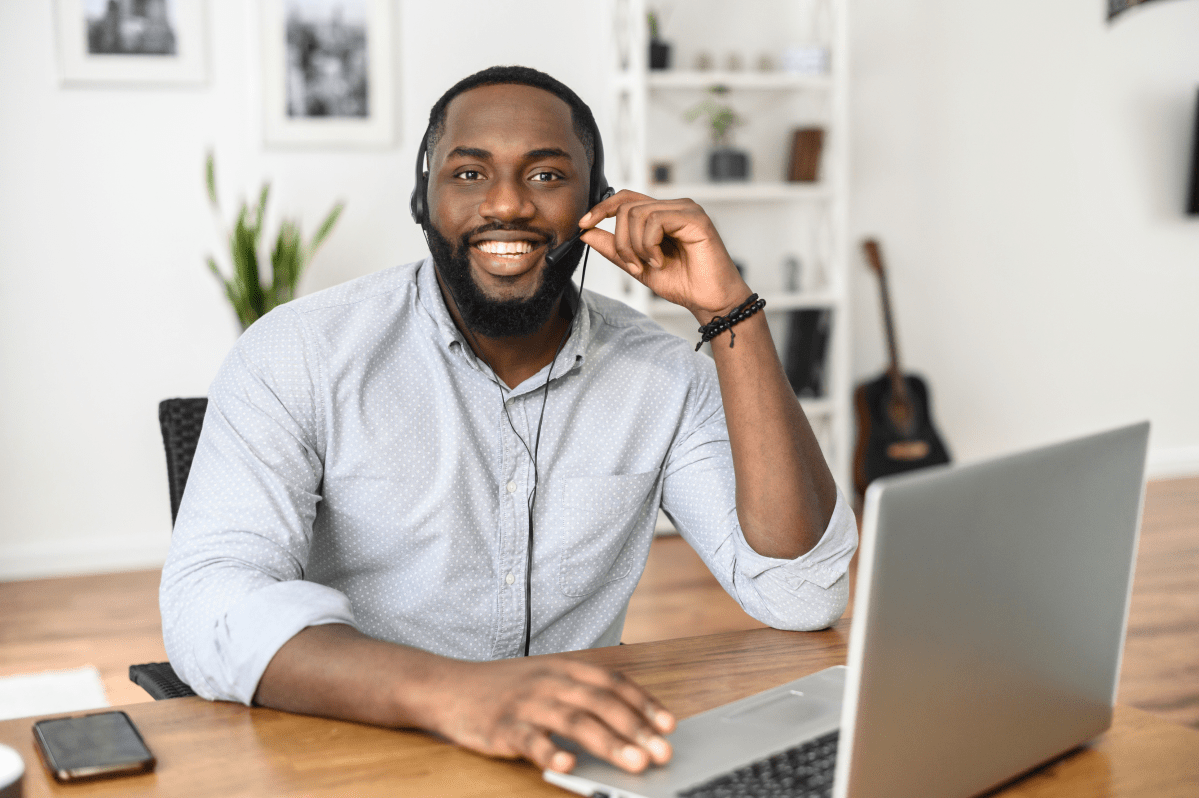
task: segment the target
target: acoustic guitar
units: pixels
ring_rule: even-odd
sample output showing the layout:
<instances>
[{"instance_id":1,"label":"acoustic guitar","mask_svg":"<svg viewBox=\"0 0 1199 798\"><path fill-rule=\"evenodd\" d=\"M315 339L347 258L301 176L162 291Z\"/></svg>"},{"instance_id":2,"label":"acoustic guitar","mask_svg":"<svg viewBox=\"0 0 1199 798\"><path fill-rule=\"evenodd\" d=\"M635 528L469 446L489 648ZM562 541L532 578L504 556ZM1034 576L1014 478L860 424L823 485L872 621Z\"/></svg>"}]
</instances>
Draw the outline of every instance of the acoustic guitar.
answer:
<instances>
[{"instance_id":1,"label":"acoustic guitar","mask_svg":"<svg viewBox=\"0 0 1199 798\"><path fill-rule=\"evenodd\" d=\"M862 245L869 265L879 279L881 303L890 360L889 367L882 375L861 384L855 389L854 400L858 429L858 438L854 456L854 485L859 497L863 497L868 484L878 477L950 462L949 452L932 423L929 391L923 379L913 374L904 374L901 369L885 270L880 248L876 240L866 239Z\"/></svg>"}]
</instances>

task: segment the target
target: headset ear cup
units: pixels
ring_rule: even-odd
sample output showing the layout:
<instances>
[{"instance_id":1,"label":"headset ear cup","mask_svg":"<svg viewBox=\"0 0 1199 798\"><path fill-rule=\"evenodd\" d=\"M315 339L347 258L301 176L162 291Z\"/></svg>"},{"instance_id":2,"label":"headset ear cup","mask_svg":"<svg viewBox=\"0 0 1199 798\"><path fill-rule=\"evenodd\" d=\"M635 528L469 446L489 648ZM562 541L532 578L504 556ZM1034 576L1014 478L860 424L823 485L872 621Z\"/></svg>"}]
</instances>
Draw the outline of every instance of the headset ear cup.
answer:
<instances>
[{"instance_id":1,"label":"headset ear cup","mask_svg":"<svg viewBox=\"0 0 1199 798\"><path fill-rule=\"evenodd\" d=\"M605 173L605 160L602 136L597 123L592 116L590 120L590 127L593 138L594 153L590 176L590 207L593 207L614 194L614 190L607 179Z\"/></svg>"},{"instance_id":2,"label":"headset ear cup","mask_svg":"<svg viewBox=\"0 0 1199 798\"><path fill-rule=\"evenodd\" d=\"M414 187L410 203L410 208L413 219L418 225L425 227L428 219L427 193L428 189L429 173L425 168L425 163L429 133L429 127L422 136L416 159Z\"/></svg>"},{"instance_id":3,"label":"headset ear cup","mask_svg":"<svg viewBox=\"0 0 1199 798\"><path fill-rule=\"evenodd\" d=\"M410 201L410 208L413 220L418 224L424 226L427 214L426 204L428 173L426 172L417 177Z\"/></svg>"}]
</instances>

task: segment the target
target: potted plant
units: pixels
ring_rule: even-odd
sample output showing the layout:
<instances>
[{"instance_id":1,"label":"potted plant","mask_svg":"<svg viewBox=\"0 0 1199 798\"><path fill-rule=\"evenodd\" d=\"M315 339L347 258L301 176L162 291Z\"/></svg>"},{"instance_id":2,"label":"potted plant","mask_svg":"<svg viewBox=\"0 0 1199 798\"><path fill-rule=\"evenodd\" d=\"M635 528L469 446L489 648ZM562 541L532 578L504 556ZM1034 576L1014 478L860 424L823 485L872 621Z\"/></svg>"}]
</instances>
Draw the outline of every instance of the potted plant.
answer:
<instances>
[{"instance_id":1,"label":"potted plant","mask_svg":"<svg viewBox=\"0 0 1199 798\"><path fill-rule=\"evenodd\" d=\"M708 162L709 179L716 182L748 180L750 175L750 159L748 153L733 146L732 128L745 122L730 105L717 100L729 91L724 87L717 86L710 89L711 95L701 103L687 111L684 116L687 121L693 121L703 115L707 118L712 145Z\"/></svg>"},{"instance_id":2,"label":"potted plant","mask_svg":"<svg viewBox=\"0 0 1199 798\"><path fill-rule=\"evenodd\" d=\"M259 247L270 189L269 183L263 183L256 207L252 209L242 201L232 232L226 233L233 269L233 278L225 278L212 255L207 256L208 267L223 286L243 331L264 314L294 298L300 277L317 249L331 231L344 207L344 202L336 203L307 244L302 240L299 224L284 218L269 256L271 267L271 283L262 285L259 264ZM208 198L219 225L221 215L216 195L214 157L210 151L206 161L206 183Z\"/></svg>"}]
</instances>

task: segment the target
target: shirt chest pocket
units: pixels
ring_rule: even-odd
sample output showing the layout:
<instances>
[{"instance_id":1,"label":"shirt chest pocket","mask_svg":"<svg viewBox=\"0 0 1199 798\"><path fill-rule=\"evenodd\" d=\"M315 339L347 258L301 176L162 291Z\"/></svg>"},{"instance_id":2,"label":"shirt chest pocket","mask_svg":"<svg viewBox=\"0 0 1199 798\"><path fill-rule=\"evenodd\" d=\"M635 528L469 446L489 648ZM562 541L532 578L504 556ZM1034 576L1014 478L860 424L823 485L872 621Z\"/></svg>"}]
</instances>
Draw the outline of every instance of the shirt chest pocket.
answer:
<instances>
[{"instance_id":1,"label":"shirt chest pocket","mask_svg":"<svg viewBox=\"0 0 1199 798\"><path fill-rule=\"evenodd\" d=\"M566 478L562 490L562 528L564 539L559 578L561 588L567 596L584 596L594 592L607 583L628 577L648 542L637 540L636 530L646 528L645 517L657 511L652 501L660 470L636 474Z\"/></svg>"}]
</instances>

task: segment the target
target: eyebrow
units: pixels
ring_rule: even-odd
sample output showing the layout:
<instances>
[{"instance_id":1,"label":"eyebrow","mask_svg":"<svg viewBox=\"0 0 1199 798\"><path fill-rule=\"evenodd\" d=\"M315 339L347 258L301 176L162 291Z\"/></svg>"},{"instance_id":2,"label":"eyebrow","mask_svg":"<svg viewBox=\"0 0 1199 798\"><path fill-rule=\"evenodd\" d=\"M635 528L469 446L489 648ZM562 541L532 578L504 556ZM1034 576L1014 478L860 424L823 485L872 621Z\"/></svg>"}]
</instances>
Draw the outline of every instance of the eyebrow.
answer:
<instances>
[{"instance_id":1,"label":"eyebrow","mask_svg":"<svg viewBox=\"0 0 1199 798\"><path fill-rule=\"evenodd\" d=\"M447 158L458 157L474 158L488 161L492 156L492 152L479 148L460 146L448 153ZM528 159L555 158L564 158L571 161L571 155L563 149L550 147L531 150L523 156Z\"/></svg>"},{"instance_id":2,"label":"eyebrow","mask_svg":"<svg viewBox=\"0 0 1199 798\"><path fill-rule=\"evenodd\" d=\"M546 158L564 158L571 161L571 157L569 153L559 148L543 148L541 149L536 149L526 153L526 157L535 159Z\"/></svg>"}]
</instances>

